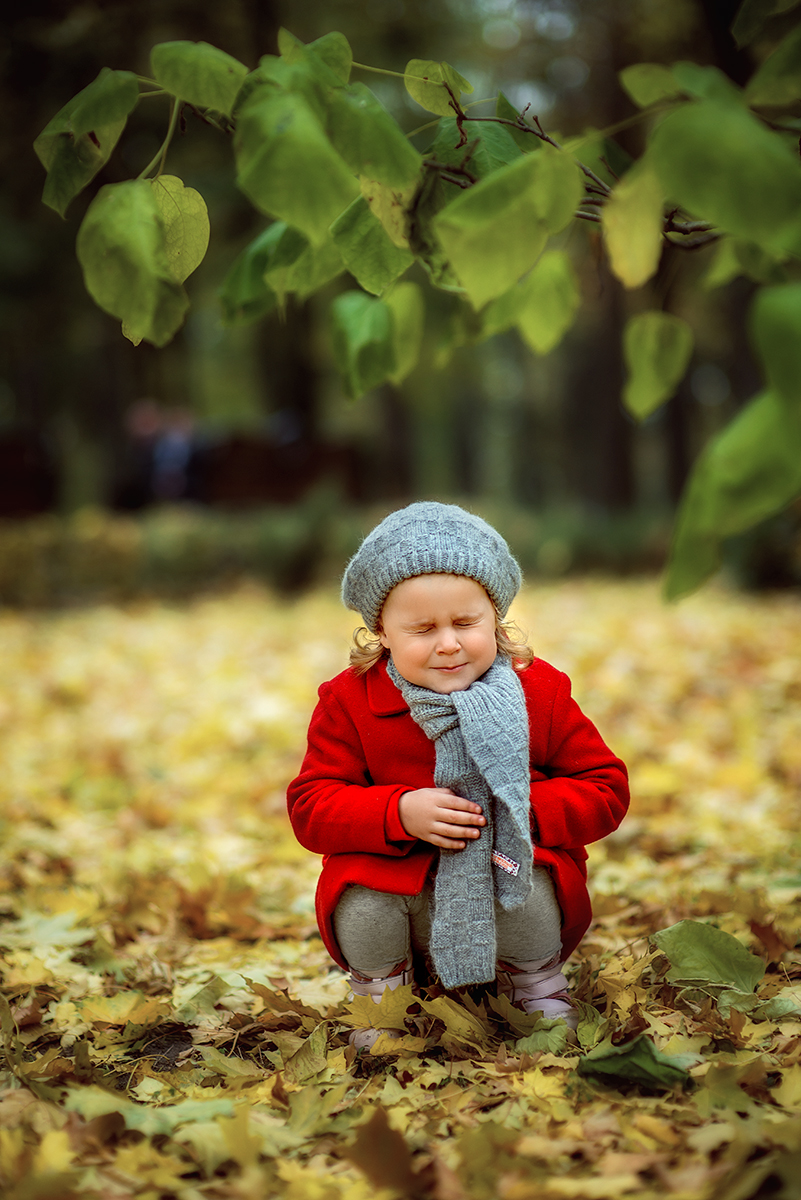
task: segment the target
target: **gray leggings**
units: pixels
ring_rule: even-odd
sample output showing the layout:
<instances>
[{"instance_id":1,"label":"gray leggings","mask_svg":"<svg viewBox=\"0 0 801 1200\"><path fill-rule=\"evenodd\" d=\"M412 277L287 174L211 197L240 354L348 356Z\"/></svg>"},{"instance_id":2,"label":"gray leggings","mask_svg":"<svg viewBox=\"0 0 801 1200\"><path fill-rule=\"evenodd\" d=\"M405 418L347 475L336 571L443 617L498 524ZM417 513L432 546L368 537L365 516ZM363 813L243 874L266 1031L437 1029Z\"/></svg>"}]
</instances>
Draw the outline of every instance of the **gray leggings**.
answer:
<instances>
[{"instance_id":1,"label":"gray leggings","mask_svg":"<svg viewBox=\"0 0 801 1200\"><path fill-rule=\"evenodd\" d=\"M358 885L350 885L341 897L334 914L334 928L341 951L351 969L361 975L373 978L386 978L400 964L408 961L412 950L425 954L430 938L430 911L434 883L428 882L419 895L399 895L380 892ZM498 959L512 965L551 958L561 950L561 916L549 874L545 869L534 867L531 891L524 905L508 912L496 904L496 930Z\"/></svg>"}]
</instances>

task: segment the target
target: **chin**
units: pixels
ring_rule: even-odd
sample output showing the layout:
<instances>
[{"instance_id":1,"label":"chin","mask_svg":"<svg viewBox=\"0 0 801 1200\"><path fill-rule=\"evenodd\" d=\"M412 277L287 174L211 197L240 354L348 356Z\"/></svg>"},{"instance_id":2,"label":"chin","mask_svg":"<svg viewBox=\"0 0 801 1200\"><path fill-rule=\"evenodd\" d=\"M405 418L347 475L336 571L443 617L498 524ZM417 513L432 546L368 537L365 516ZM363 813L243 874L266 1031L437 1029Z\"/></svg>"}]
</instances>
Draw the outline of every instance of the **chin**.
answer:
<instances>
[{"instance_id":1,"label":"chin","mask_svg":"<svg viewBox=\"0 0 801 1200\"><path fill-rule=\"evenodd\" d=\"M443 694L448 694L460 690L466 690L474 680L472 677L463 679L457 678L448 678L435 680L432 685L427 685L433 691Z\"/></svg>"}]
</instances>

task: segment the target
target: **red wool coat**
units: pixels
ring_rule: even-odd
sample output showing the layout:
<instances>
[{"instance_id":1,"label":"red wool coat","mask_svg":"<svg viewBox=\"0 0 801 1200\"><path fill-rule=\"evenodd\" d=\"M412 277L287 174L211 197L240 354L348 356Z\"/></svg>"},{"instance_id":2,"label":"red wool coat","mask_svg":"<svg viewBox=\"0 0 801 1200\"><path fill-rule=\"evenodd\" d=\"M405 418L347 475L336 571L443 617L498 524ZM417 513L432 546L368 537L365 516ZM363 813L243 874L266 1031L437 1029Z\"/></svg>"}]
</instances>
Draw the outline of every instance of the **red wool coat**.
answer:
<instances>
[{"instance_id":1,"label":"red wool coat","mask_svg":"<svg viewBox=\"0 0 801 1200\"><path fill-rule=\"evenodd\" d=\"M290 820L302 846L325 856L316 899L318 924L327 949L338 964L346 966L332 928L333 913L345 887L351 883L394 894L419 894L439 852L436 847L407 835L399 819L398 802L404 792L434 785L435 747L411 717L409 709L381 663L359 676L351 668L321 686L308 733L308 748L299 774L287 789ZM562 914L563 958L572 952L590 924L591 910L586 883L586 845L614 831L627 810L629 797L626 767L611 751L571 697L569 677L540 659L520 673L530 724L531 813L535 863L549 870Z\"/></svg>"}]
</instances>

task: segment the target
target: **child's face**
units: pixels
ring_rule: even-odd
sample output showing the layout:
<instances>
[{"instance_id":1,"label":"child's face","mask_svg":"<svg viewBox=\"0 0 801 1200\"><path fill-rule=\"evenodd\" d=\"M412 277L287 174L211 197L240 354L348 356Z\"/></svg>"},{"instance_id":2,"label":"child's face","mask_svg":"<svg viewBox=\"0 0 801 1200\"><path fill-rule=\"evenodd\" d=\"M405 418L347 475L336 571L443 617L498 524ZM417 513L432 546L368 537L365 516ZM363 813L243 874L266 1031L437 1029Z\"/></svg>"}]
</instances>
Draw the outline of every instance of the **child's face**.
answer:
<instances>
[{"instance_id":1,"label":"child's face","mask_svg":"<svg viewBox=\"0 0 801 1200\"><path fill-rule=\"evenodd\" d=\"M482 585L466 577L447 574L428 574L407 579L394 587L385 601L381 616L380 642L391 652L397 671L409 682L441 694L447 694L467 688L488 670L497 655L495 609Z\"/></svg>"}]
</instances>

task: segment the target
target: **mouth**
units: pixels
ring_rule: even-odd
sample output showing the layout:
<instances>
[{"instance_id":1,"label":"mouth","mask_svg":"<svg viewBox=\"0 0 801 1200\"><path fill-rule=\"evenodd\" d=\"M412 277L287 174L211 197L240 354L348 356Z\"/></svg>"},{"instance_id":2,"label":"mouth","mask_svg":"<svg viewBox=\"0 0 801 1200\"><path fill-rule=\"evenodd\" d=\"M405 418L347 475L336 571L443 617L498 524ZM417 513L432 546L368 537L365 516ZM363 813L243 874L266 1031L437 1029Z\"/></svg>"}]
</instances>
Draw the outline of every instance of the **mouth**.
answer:
<instances>
[{"instance_id":1,"label":"mouth","mask_svg":"<svg viewBox=\"0 0 801 1200\"><path fill-rule=\"evenodd\" d=\"M435 670L447 673L453 673L463 668L469 664L464 663L462 664L453 664L453 665L434 667Z\"/></svg>"}]
</instances>

